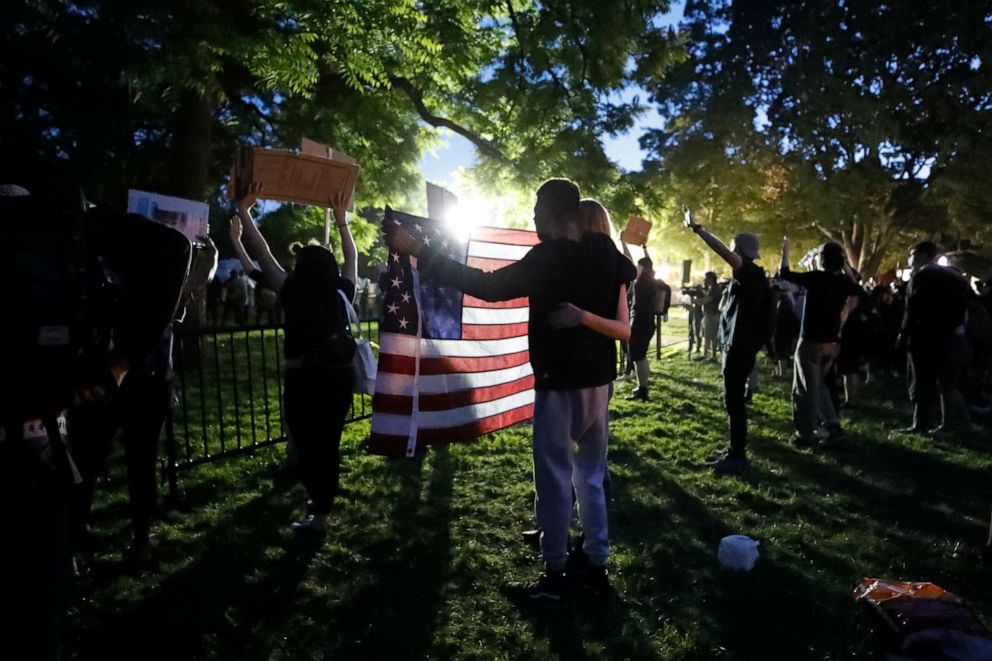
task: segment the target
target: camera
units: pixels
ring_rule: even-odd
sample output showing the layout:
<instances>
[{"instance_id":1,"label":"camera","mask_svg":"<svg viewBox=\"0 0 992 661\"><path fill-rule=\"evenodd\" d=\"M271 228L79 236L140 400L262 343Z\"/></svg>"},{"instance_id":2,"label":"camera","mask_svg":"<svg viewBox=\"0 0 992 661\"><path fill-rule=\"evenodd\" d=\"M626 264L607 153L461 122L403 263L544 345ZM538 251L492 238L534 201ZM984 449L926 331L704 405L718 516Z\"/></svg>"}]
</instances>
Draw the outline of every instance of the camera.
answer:
<instances>
[{"instance_id":1,"label":"camera","mask_svg":"<svg viewBox=\"0 0 992 661\"><path fill-rule=\"evenodd\" d=\"M681 292L684 296L688 296L693 299L701 298L705 296L705 289L700 285L694 285L690 286L682 286Z\"/></svg>"}]
</instances>

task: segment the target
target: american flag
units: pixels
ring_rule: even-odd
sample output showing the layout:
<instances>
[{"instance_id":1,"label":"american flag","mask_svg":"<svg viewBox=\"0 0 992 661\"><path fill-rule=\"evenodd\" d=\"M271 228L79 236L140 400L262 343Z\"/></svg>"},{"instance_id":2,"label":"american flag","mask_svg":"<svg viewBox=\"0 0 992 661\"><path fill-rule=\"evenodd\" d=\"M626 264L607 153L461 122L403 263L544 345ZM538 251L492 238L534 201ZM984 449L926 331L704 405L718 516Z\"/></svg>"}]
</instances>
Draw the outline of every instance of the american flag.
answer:
<instances>
[{"instance_id":1,"label":"american flag","mask_svg":"<svg viewBox=\"0 0 992 661\"><path fill-rule=\"evenodd\" d=\"M412 456L418 444L439 444L469 440L533 417L534 383L528 349L528 298L492 303L461 293L419 273L409 257L390 253L387 271L379 278L383 299L379 360L371 425L370 448L374 454ZM387 210L387 217L398 221L410 234L462 264L490 271L517 261L539 241L534 231L476 227L468 240L460 239L439 221Z\"/></svg>"}]
</instances>

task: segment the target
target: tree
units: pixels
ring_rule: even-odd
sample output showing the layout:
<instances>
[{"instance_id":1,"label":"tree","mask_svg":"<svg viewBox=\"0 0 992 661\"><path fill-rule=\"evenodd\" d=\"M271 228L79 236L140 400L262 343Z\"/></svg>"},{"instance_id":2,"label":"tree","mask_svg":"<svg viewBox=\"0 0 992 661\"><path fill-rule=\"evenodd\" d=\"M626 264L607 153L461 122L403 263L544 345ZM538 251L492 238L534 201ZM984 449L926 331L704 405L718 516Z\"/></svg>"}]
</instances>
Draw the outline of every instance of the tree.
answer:
<instances>
[{"instance_id":1,"label":"tree","mask_svg":"<svg viewBox=\"0 0 992 661\"><path fill-rule=\"evenodd\" d=\"M4 17L0 86L4 136L17 136L28 148L71 160L91 195L104 202L121 200L126 187L139 186L198 199L216 195L238 144L294 146L303 135L356 154L363 164L360 203L374 206L419 184L412 166L435 136L429 127L445 127L466 137L479 148L479 175L528 187L546 176L568 172L587 186L616 185L620 174L603 153L601 135L625 130L643 108L639 100L620 102L614 95L637 76L660 76L679 56L668 33L654 24L668 3L628 0L616 3L512 0L362 0L183 0L167 3L150 0L36 0L19 4Z\"/></svg>"},{"instance_id":2,"label":"tree","mask_svg":"<svg viewBox=\"0 0 992 661\"><path fill-rule=\"evenodd\" d=\"M816 236L841 242L851 263L868 276L878 271L887 255L902 241L931 233L950 222L961 228L985 224L989 212L963 203L970 197L984 198L969 164L974 158L989 155L988 135L992 88L989 72L992 5L987 0L952 5L914 0L882 4L865 0L802 0L795 2L692 0L687 3L685 31L690 58L664 79L644 81L669 124L645 140L655 157L649 166L657 186L672 186L709 203L719 218L753 218L772 229L787 226L811 240ZM742 195L726 189L743 176L753 191Z\"/></svg>"}]
</instances>

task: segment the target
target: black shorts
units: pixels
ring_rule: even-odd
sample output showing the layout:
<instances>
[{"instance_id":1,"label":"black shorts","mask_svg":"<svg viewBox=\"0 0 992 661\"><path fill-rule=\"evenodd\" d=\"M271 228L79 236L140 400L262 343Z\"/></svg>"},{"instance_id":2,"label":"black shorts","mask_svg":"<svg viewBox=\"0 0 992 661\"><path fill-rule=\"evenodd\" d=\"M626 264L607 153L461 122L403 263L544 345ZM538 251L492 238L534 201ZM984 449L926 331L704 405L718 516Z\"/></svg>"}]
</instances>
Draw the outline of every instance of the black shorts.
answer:
<instances>
[{"instance_id":1,"label":"black shorts","mask_svg":"<svg viewBox=\"0 0 992 661\"><path fill-rule=\"evenodd\" d=\"M655 326L652 322L650 325L640 325L636 324L632 326L631 335L629 342L630 358L633 361L640 361L646 358L649 344L655 332Z\"/></svg>"}]
</instances>

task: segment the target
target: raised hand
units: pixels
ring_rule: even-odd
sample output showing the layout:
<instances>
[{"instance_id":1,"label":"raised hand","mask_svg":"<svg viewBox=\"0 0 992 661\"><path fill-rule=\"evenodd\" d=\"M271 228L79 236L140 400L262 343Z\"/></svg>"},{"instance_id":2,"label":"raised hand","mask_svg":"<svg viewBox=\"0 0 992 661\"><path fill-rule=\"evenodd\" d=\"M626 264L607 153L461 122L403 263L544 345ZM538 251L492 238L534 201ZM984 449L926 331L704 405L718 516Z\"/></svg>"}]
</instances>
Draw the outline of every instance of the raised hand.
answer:
<instances>
[{"instance_id":1,"label":"raised hand","mask_svg":"<svg viewBox=\"0 0 992 661\"><path fill-rule=\"evenodd\" d=\"M346 192L340 192L333 195L330 202L335 218L335 222L339 227L347 223L347 211L350 195Z\"/></svg>"},{"instance_id":2,"label":"raised hand","mask_svg":"<svg viewBox=\"0 0 992 661\"><path fill-rule=\"evenodd\" d=\"M687 205L683 204L681 207L683 214L683 226L692 231L696 231L699 227L699 224L694 221L693 213Z\"/></svg>"},{"instance_id":3,"label":"raised hand","mask_svg":"<svg viewBox=\"0 0 992 661\"><path fill-rule=\"evenodd\" d=\"M395 221L388 218L383 221L382 226L387 246L393 251L402 255L409 255L418 256L422 247L421 242L412 236Z\"/></svg>"},{"instance_id":4,"label":"raised hand","mask_svg":"<svg viewBox=\"0 0 992 661\"><path fill-rule=\"evenodd\" d=\"M249 187L249 191L242 198L238 200L238 207L240 212L247 215L258 199L262 197L264 192L263 184L256 182L252 182Z\"/></svg>"},{"instance_id":5,"label":"raised hand","mask_svg":"<svg viewBox=\"0 0 992 661\"><path fill-rule=\"evenodd\" d=\"M232 215L229 220L229 233L232 243L237 244L241 242L243 230L241 217L237 215Z\"/></svg>"}]
</instances>

